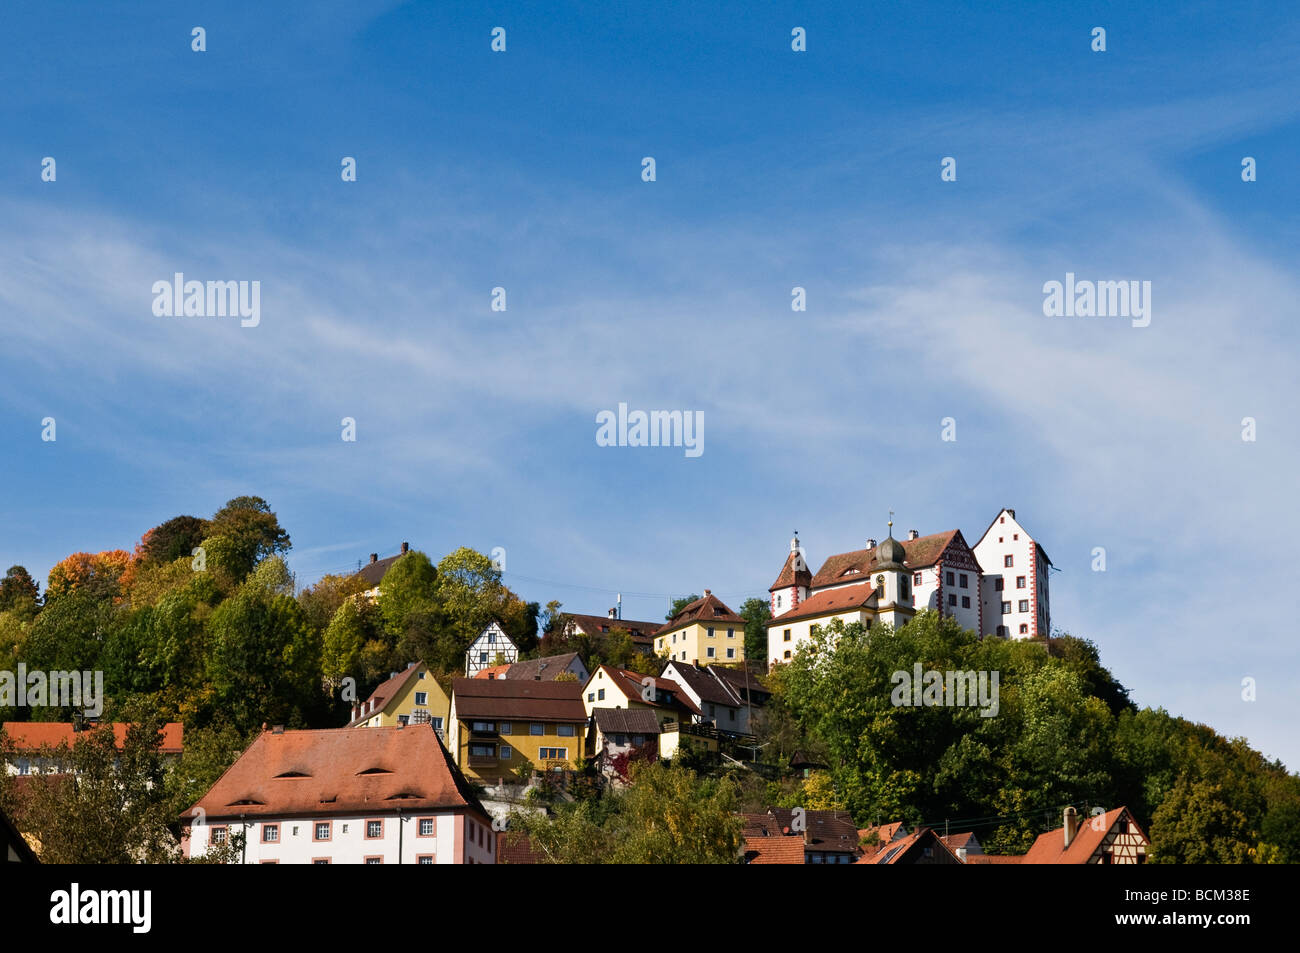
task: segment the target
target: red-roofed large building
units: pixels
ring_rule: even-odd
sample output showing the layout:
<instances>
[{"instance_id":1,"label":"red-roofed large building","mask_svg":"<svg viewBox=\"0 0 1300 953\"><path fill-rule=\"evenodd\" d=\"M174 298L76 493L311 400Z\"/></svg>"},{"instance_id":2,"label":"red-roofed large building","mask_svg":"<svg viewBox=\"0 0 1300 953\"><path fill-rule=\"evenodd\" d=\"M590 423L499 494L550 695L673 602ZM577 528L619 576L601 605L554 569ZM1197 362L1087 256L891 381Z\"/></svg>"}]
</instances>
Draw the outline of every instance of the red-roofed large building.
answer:
<instances>
[{"instance_id":1,"label":"red-roofed large building","mask_svg":"<svg viewBox=\"0 0 1300 953\"><path fill-rule=\"evenodd\" d=\"M495 863L496 839L489 817L430 725L369 728L263 732L192 808L182 815L184 854L195 857L242 834L243 846L239 859L244 863L355 864L424 864Z\"/></svg>"},{"instance_id":2,"label":"red-roofed large building","mask_svg":"<svg viewBox=\"0 0 1300 953\"><path fill-rule=\"evenodd\" d=\"M107 725L89 725L79 731L74 724L66 722L3 722L3 728L16 753L14 760L5 766L10 775L26 775L50 770L51 766L46 764L40 753L43 747L56 748L63 744L72 749L78 735ZM179 723L167 723L162 726L162 736L158 751L166 757L178 757L183 751L183 725ZM126 723L111 723L117 748L122 748L130 725Z\"/></svg>"},{"instance_id":3,"label":"red-roofed large building","mask_svg":"<svg viewBox=\"0 0 1300 953\"><path fill-rule=\"evenodd\" d=\"M453 681L448 745L465 776L485 782L496 782L523 772L576 770L585 756L589 712L583 705L581 684L573 681L459 678Z\"/></svg>"},{"instance_id":4,"label":"red-roofed large building","mask_svg":"<svg viewBox=\"0 0 1300 953\"><path fill-rule=\"evenodd\" d=\"M973 549L957 529L924 536L912 529L902 541L889 536L881 542L868 538L865 548L829 556L815 574L811 572L797 535L775 582L769 589L772 618L768 625L768 666L790 660L802 644L835 619L868 627L877 623L903 624L925 608L953 618L963 627L978 633L1026 638L1048 634L1050 623L1046 579L1050 563L1044 551L1019 527L1012 510L1003 510Z\"/></svg>"}]
</instances>

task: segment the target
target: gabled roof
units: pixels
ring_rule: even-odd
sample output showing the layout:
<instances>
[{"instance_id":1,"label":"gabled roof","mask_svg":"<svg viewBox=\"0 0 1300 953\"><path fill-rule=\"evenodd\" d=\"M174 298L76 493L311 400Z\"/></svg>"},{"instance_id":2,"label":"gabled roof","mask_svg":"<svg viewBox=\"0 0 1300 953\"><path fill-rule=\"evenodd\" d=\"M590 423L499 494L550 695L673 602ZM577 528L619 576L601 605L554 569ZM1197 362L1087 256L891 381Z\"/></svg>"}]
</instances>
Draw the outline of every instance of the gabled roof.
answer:
<instances>
[{"instance_id":1,"label":"gabled roof","mask_svg":"<svg viewBox=\"0 0 1300 953\"><path fill-rule=\"evenodd\" d=\"M559 675L568 670L574 661L580 659L577 652L566 653L518 662L506 666L505 678L553 681ZM586 666L581 666L584 671Z\"/></svg>"},{"instance_id":2,"label":"gabled roof","mask_svg":"<svg viewBox=\"0 0 1300 953\"><path fill-rule=\"evenodd\" d=\"M1120 822L1137 824L1126 808L1122 806L1104 814L1099 824L1094 825L1094 818L1078 817L1078 830L1067 849L1064 845L1064 827L1039 835L1021 862L1028 864L1086 864L1112 828ZM1149 841L1143 832L1144 841Z\"/></svg>"},{"instance_id":3,"label":"gabled roof","mask_svg":"<svg viewBox=\"0 0 1300 953\"><path fill-rule=\"evenodd\" d=\"M892 822L886 824L865 828L858 831L860 841L866 838L873 833L877 836L876 844L872 845L864 845L864 850L873 854L905 833L903 822Z\"/></svg>"},{"instance_id":4,"label":"gabled roof","mask_svg":"<svg viewBox=\"0 0 1300 953\"><path fill-rule=\"evenodd\" d=\"M866 607L876 594L870 583L868 575L858 584L815 592L797 606L772 619L767 623L768 627L783 623L811 617L843 613Z\"/></svg>"},{"instance_id":5,"label":"gabled roof","mask_svg":"<svg viewBox=\"0 0 1300 953\"><path fill-rule=\"evenodd\" d=\"M395 562L408 553L399 553L394 556L368 563L354 575L360 576L371 588L377 587L387 572Z\"/></svg>"},{"instance_id":6,"label":"gabled roof","mask_svg":"<svg viewBox=\"0 0 1300 953\"><path fill-rule=\"evenodd\" d=\"M707 667L702 667L696 662L671 661L665 669L665 674L692 690L701 702L715 704L733 708L743 707L741 699L732 692L729 686L710 675Z\"/></svg>"},{"instance_id":7,"label":"gabled roof","mask_svg":"<svg viewBox=\"0 0 1300 953\"><path fill-rule=\"evenodd\" d=\"M39 859L30 846L5 813L0 809L0 865L9 862L8 853L12 851L18 862L30 864L40 863Z\"/></svg>"},{"instance_id":8,"label":"gabled roof","mask_svg":"<svg viewBox=\"0 0 1300 953\"><path fill-rule=\"evenodd\" d=\"M773 693L761 682L759 674L745 667L733 668L720 664L706 666L706 670L714 677L727 684L731 690L743 704L747 699L756 705L764 701Z\"/></svg>"},{"instance_id":9,"label":"gabled roof","mask_svg":"<svg viewBox=\"0 0 1300 953\"><path fill-rule=\"evenodd\" d=\"M634 642L647 643L651 641L654 634L660 628L661 623L639 621L593 615L569 614L569 618L588 634L622 629L629 632Z\"/></svg>"},{"instance_id":10,"label":"gabled roof","mask_svg":"<svg viewBox=\"0 0 1300 953\"><path fill-rule=\"evenodd\" d=\"M390 811L471 809L486 816L474 793L454 764L431 726L377 728L361 731L347 729L264 731L206 793L182 818L194 817L200 808L208 819L244 816L317 816L348 813L371 814Z\"/></svg>"},{"instance_id":11,"label":"gabled roof","mask_svg":"<svg viewBox=\"0 0 1300 953\"><path fill-rule=\"evenodd\" d=\"M797 554L792 552L787 555L785 563L775 582L769 588L769 592L796 585L806 587L810 586L812 581L812 573L806 568L799 570L794 569Z\"/></svg>"},{"instance_id":12,"label":"gabled roof","mask_svg":"<svg viewBox=\"0 0 1300 953\"><path fill-rule=\"evenodd\" d=\"M936 850L946 852L955 862L960 863L960 858L929 828L920 828L913 833L904 835L884 845L873 854L864 857L858 862L885 865L900 864L908 855L913 848L924 845Z\"/></svg>"},{"instance_id":13,"label":"gabled roof","mask_svg":"<svg viewBox=\"0 0 1300 953\"><path fill-rule=\"evenodd\" d=\"M748 864L802 864L806 863L804 844L801 837L774 837L760 835L752 837L746 835L744 847L744 861Z\"/></svg>"},{"instance_id":14,"label":"gabled roof","mask_svg":"<svg viewBox=\"0 0 1300 953\"><path fill-rule=\"evenodd\" d=\"M75 731L73 723L57 722L3 722L3 728L17 751L36 751L44 745L55 747L66 742L69 748L73 746L78 735L103 725L91 725L79 732ZM183 752L183 723L167 723L162 726L162 740L159 747L159 752L172 754ZM125 723L111 723L116 745L120 748L124 745L129 724Z\"/></svg>"},{"instance_id":15,"label":"gabled roof","mask_svg":"<svg viewBox=\"0 0 1300 953\"><path fill-rule=\"evenodd\" d=\"M349 723L347 727L354 727L364 723L384 710L388 704L400 694L408 683L424 668L424 662L410 663L405 669L382 682L375 688L362 705L363 713ZM373 699L375 708L370 709L370 704Z\"/></svg>"},{"instance_id":16,"label":"gabled roof","mask_svg":"<svg viewBox=\"0 0 1300 953\"><path fill-rule=\"evenodd\" d=\"M653 711L644 708L640 709L595 708L592 712L597 728L604 734L660 734L660 724Z\"/></svg>"},{"instance_id":17,"label":"gabled roof","mask_svg":"<svg viewBox=\"0 0 1300 953\"><path fill-rule=\"evenodd\" d=\"M587 716L582 700L582 683L512 679L497 679L455 678L453 682L454 707L458 719L527 719L562 722L586 722Z\"/></svg>"},{"instance_id":18,"label":"gabled roof","mask_svg":"<svg viewBox=\"0 0 1300 953\"><path fill-rule=\"evenodd\" d=\"M876 566L876 549L864 549L830 556L813 578L812 585L814 589L869 575ZM916 570L935 564L952 541L961 536L960 530L951 530L910 540L896 540L902 545L904 552L904 564L908 569ZM858 571L850 574L849 569Z\"/></svg>"},{"instance_id":19,"label":"gabled roof","mask_svg":"<svg viewBox=\"0 0 1300 953\"><path fill-rule=\"evenodd\" d=\"M733 623L744 626L745 620L735 613L707 589L704 596L684 607L656 631L656 635L669 632L690 624Z\"/></svg>"},{"instance_id":20,"label":"gabled roof","mask_svg":"<svg viewBox=\"0 0 1300 953\"><path fill-rule=\"evenodd\" d=\"M974 833L970 831L940 836L940 838L949 849L955 852L960 849L977 852L982 849Z\"/></svg>"},{"instance_id":21,"label":"gabled roof","mask_svg":"<svg viewBox=\"0 0 1300 953\"><path fill-rule=\"evenodd\" d=\"M1009 508L1003 507L998 513L983 533L972 547L972 550L980 544L998 522L1003 513L1007 513L1024 529L1023 524L1020 524L1014 510ZM1035 539L1034 537L1025 530L1026 536L1033 541L1049 565L1053 564L1052 563L1045 550Z\"/></svg>"},{"instance_id":22,"label":"gabled roof","mask_svg":"<svg viewBox=\"0 0 1300 953\"><path fill-rule=\"evenodd\" d=\"M677 682L667 678L649 676L630 670L620 669L607 665L601 665L598 670L603 670L614 688L618 690L630 701L658 708L671 709L683 709L695 715L702 715L701 711ZM642 686L644 678L651 678L657 692L665 691L673 693L673 702L646 701L642 695ZM593 671L591 678L596 677ZM587 684L591 684L590 677Z\"/></svg>"},{"instance_id":23,"label":"gabled roof","mask_svg":"<svg viewBox=\"0 0 1300 953\"><path fill-rule=\"evenodd\" d=\"M797 841L811 850L856 853L860 850L857 828L848 812L812 809L804 812L804 821L809 837L805 840L802 832L794 831L794 810L789 808L769 808L765 814L742 814L745 823L743 831L747 838L788 837Z\"/></svg>"}]
</instances>

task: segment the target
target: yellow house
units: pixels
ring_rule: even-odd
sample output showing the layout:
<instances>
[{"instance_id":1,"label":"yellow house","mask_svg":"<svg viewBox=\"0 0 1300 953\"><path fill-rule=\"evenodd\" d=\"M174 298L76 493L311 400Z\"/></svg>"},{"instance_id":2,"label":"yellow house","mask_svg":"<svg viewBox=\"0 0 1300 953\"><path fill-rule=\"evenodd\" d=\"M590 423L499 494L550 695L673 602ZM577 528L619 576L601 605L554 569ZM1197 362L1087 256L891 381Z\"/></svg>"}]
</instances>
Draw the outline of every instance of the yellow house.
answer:
<instances>
[{"instance_id":1,"label":"yellow house","mask_svg":"<svg viewBox=\"0 0 1300 953\"><path fill-rule=\"evenodd\" d=\"M444 739L450 712L450 698L422 661L410 663L401 673L395 673L377 687L363 704L354 706L348 727L391 727L400 724L431 724L440 737Z\"/></svg>"},{"instance_id":2,"label":"yellow house","mask_svg":"<svg viewBox=\"0 0 1300 953\"><path fill-rule=\"evenodd\" d=\"M684 607L654 634L655 653L665 659L689 663L698 661L702 666L714 663L735 663L744 661L744 636L745 620L705 589L704 596Z\"/></svg>"},{"instance_id":3,"label":"yellow house","mask_svg":"<svg viewBox=\"0 0 1300 953\"><path fill-rule=\"evenodd\" d=\"M458 678L453 681L448 748L465 777L484 782L495 782L520 771L558 771L579 769L586 754L588 715L581 700L582 685L578 682L501 679Z\"/></svg>"},{"instance_id":4,"label":"yellow house","mask_svg":"<svg viewBox=\"0 0 1300 953\"><path fill-rule=\"evenodd\" d=\"M701 716L701 711L680 684L671 679L649 676L629 670L600 664L581 689L586 715L593 717L597 709L651 710L661 725L668 722L684 721L689 722Z\"/></svg>"}]
</instances>

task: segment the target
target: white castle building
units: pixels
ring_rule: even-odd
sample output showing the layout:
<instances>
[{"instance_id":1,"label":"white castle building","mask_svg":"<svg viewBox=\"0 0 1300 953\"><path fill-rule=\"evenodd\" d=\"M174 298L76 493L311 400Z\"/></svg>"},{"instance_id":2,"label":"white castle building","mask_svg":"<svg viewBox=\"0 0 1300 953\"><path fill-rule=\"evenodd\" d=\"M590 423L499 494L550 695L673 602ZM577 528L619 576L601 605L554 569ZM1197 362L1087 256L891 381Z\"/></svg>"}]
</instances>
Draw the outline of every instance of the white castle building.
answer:
<instances>
[{"instance_id":1,"label":"white castle building","mask_svg":"<svg viewBox=\"0 0 1300 953\"><path fill-rule=\"evenodd\" d=\"M778 577L769 590L772 616L768 626L768 666L790 660L800 644L834 619L861 623L868 628L877 621L901 626L923 609L933 609L977 633L1024 639L1046 636L1050 631L1047 554L1016 520L1014 509L1002 509L973 548L958 529L921 537L914 529L902 541L892 538L892 518L888 537L882 543L870 538L863 549L829 556L815 575L811 572L797 534L791 541L790 551Z\"/></svg>"}]
</instances>

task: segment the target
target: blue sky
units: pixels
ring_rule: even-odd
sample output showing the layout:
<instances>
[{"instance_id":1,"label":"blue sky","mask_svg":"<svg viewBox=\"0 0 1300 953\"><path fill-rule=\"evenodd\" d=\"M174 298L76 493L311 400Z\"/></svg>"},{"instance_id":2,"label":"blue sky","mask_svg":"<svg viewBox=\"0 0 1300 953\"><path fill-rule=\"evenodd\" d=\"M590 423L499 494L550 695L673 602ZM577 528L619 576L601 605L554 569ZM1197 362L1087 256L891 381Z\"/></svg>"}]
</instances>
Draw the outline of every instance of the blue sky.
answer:
<instances>
[{"instance_id":1,"label":"blue sky","mask_svg":"<svg viewBox=\"0 0 1300 953\"><path fill-rule=\"evenodd\" d=\"M132 546L144 530L180 512L206 516L235 494L265 496L291 534L301 583L407 541L436 557L460 545L506 549L507 581L526 598L602 613L622 590L627 618L662 618L669 596L710 588L733 604L767 591L797 527L812 563L884 535L886 512L924 533L959 527L972 544L1001 507L1010 505L1054 560L1053 622L1095 642L1139 704L1162 705L1300 767L1292 541L1297 536L1297 299L1300 23L1286 5L1139 4L885 5L485 5L349 2L282 14L262 4L11 5L0 41L0 295L1 564L22 563L41 579L68 552ZM1043 316L1042 284L1065 276L1152 281L1152 322ZM260 280L262 322L153 316L151 286L178 271L198 280ZM618 406L703 411L706 450L597 447L595 414ZM358 182L340 181L341 157L357 158ZM957 158L957 182L940 182L941 157ZM1242 156L1257 158L1258 182L1241 182ZM1107 547L1108 572L1091 572L1092 547ZM791 287L807 288L808 311L790 311ZM792 27L807 28L808 52L790 51ZM507 52L489 50L492 27L507 28ZM207 52L190 51L191 27L207 29ZM1258 679L1258 701L1241 701L1241 678ZM493 287L507 288L508 311L489 310ZM657 182L641 181L641 157L656 157ZM1092 27L1107 28L1107 52L1090 50ZM340 440L342 417L357 419L356 443ZM42 157L57 159L57 181L41 182ZM45 416L57 419L57 442L40 441ZM1258 440L1240 439L1244 416L1257 418ZM957 419L957 441L939 439L946 416Z\"/></svg>"}]
</instances>

